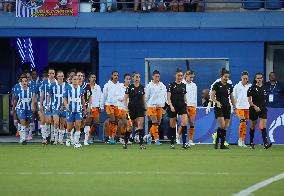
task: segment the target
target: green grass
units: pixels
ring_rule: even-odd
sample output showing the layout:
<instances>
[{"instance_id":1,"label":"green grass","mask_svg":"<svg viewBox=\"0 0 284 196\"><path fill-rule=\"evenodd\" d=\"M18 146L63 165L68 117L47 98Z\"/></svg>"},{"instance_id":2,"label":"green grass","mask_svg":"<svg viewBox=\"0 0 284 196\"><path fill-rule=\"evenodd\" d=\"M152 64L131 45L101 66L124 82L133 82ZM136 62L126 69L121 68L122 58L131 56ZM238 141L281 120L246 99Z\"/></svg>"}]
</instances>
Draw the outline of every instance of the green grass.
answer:
<instances>
[{"instance_id":1,"label":"green grass","mask_svg":"<svg viewBox=\"0 0 284 196\"><path fill-rule=\"evenodd\" d=\"M171 195L231 195L254 184L278 174L284 172L284 146L274 146L268 150L263 150L259 145L255 150L238 148L232 145L230 150L214 150L211 145L199 145L185 151L180 149L170 150L168 143L161 146L150 146L145 150L139 150L137 145L130 146L128 150L122 150L121 145L107 145L99 144L79 149L62 146L44 146L37 144L23 146L15 144L1 144L0 149L0 195L4 196L15 195L65 195L69 196L74 195L82 196L87 195ZM284 180L273 183L254 193L256 195L284 195Z\"/></svg>"}]
</instances>

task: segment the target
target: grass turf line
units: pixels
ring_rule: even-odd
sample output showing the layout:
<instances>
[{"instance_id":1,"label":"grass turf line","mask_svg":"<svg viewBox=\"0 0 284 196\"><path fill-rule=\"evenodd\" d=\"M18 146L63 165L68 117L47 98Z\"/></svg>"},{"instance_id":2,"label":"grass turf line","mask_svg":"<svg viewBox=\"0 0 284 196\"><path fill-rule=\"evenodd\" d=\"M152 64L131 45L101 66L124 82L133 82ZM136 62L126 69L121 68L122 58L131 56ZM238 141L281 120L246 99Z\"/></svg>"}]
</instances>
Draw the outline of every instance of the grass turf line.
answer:
<instances>
[{"instance_id":1,"label":"grass turf line","mask_svg":"<svg viewBox=\"0 0 284 196\"><path fill-rule=\"evenodd\" d=\"M32 144L25 146L14 144L1 144L0 149L0 195L77 195L146 195L230 195L268 178L284 171L284 146L275 146L267 151L258 146L255 150L243 149L232 145L230 150L214 150L212 145L197 145L188 150L181 150L179 146L174 150L170 150L168 143L161 146L147 146L147 150L140 150L137 145L129 146L129 150L122 150L122 145L109 145L99 144L78 149L62 146L44 146L37 144ZM273 196L283 192L283 181L278 181L258 191L254 195L264 195L268 193Z\"/></svg>"}]
</instances>

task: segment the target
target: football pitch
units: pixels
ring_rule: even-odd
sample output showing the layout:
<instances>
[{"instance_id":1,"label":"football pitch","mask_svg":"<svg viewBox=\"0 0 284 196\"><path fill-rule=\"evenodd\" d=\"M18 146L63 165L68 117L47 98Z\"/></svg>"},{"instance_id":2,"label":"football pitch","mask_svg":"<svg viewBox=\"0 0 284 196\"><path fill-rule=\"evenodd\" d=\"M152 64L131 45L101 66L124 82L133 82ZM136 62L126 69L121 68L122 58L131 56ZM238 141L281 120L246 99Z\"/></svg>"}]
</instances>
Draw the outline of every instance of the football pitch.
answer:
<instances>
[{"instance_id":1,"label":"football pitch","mask_svg":"<svg viewBox=\"0 0 284 196\"><path fill-rule=\"evenodd\" d=\"M69 196L74 195L78 196L91 195L164 195L233 195L255 184L284 172L284 146L274 146L266 151L260 146L256 146L256 150L240 148L236 146L230 146L230 150L214 150L212 145L197 145L187 150L181 150L180 146L176 146L176 150L170 150L168 143L161 146L148 145L146 150L140 150L137 145L129 146L128 150L123 150L121 145L97 144L79 149L63 146L43 146L39 144L29 144L25 146L17 144L0 144L0 195L4 196L15 195L27 196L38 195L58 195ZM253 195L284 195L284 178L253 192Z\"/></svg>"}]
</instances>

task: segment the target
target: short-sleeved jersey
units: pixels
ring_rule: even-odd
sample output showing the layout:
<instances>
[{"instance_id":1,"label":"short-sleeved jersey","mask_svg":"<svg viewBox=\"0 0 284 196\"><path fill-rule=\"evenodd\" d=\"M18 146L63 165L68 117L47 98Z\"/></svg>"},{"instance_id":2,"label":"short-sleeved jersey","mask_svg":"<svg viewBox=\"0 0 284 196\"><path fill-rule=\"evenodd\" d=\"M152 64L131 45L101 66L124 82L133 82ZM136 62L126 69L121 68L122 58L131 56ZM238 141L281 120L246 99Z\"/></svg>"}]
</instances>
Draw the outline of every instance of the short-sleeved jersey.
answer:
<instances>
[{"instance_id":1,"label":"short-sleeved jersey","mask_svg":"<svg viewBox=\"0 0 284 196\"><path fill-rule=\"evenodd\" d=\"M70 112L82 112L82 99L84 91L82 87L79 86L75 88L72 84L70 85L66 85L65 90L64 97L65 99L66 97Z\"/></svg>"},{"instance_id":2,"label":"short-sleeved jersey","mask_svg":"<svg viewBox=\"0 0 284 196\"><path fill-rule=\"evenodd\" d=\"M167 88L167 92L170 92L171 94L171 101L174 107L175 106L181 106L186 105L185 100L184 98L186 93L187 93L186 90L186 85L183 83L178 84L175 82L173 82L169 84Z\"/></svg>"},{"instance_id":3,"label":"short-sleeved jersey","mask_svg":"<svg viewBox=\"0 0 284 196\"><path fill-rule=\"evenodd\" d=\"M257 106L262 109L262 108L266 108L267 104L267 91L265 86L263 85L260 87L256 85L252 85L248 90L247 95L248 97L252 97L252 100L253 104Z\"/></svg>"},{"instance_id":4,"label":"short-sleeved jersey","mask_svg":"<svg viewBox=\"0 0 284 196\"><path fill-rule=\"evenodd\" d=\"M30 110L32 109L31 105L32 107L32 98L34 93L32 89L29 86L28 88L24 90L23 88L17 89L16 93L15 91L15 96L17 100L17 103L16 108L19 110Z\"/></svg>"},{"instance_id":5,"label":"short-sleeved jersey","mask_svg":"<svg viewBox=\"0 0 284 196\"><path fill-rule=\"evenodd\" d=\"M126 89L125 95L126 93L129 97L129 102L128 107L145 107L144 100L143 96L145 95L144 86L142 85L140 85L137 87L136 88L134 84L130 84Z\"/></svg>"},{"instance_id":6,"label":"short-sleeved jersey","mask_svg":"<svg viewBox=\"0 0 284 196\"><path fill-rule=\"evenodd\" d=\"M37 86L37 83L34 81L30 81L28 85L33 91L34 93Z\"/></svg>"},{"instance_id":7,"label":"short-sleeved jersey","mask_svg":"<svg viewBox=\"0 0 284 196\"><path fill-rule=\"evenodd\" d=\"M228 83L224 85L221 81L220 82L216 82L213 86L212 90L213 90L217 93L215 94L216 96L216 100L220 102L222 106L230 106L230 102L229 97L232 93L233 91L233 85Z\"/></svg>"},{"instance_id":8,"label":"short-sleeved jersey","mask_svg":"<svg viewBox=\"0 0 284 196\"><path fill-rule=\"evenodd\" d=\"M85 103L86 109L88 107L89 103L89 98L90 98L92 94L92 90L90 84L88 83L85 84L81 86L83 88L84 92Z\"/></svg>"},{"instance_id":9,"label":"short-sleeved jersey","mask_svg":"<svg viewBox=\"0 0 284 196\"><path fill-rule=\"evenodd\" d=\"M46 80L44 80L41 85L40 88L40 92L44 92L43 103L44 106L47 106L47 102L46 99L47 101L47 96L50 91L50 86L54 84L55 83L56 85L57 81L56 80L53 82L52 82L48 79Z\"/></svg>"},{"instance_id":10,"label":"short-sleeved jersey","mask_svg":"<svg viewBox=\"0 0 284 196\"><path fill-rule=\"evenodd\" d=\"M65 83L60 84L56 83L54 83L50 86L49 91L51 99L50 101L51 101L50 105L51 105L53 109L58 110L60 110L63 105L63 98L65 91Z\"/></svg>"},{"instance_id":11,"label":"short-sleeved jersey","mask_svg":"<svg viewBox=\"0 0 284 196\"><path fill-rule=\"evenodd\" d=\"M19 92L17 91L21 89L21 84L19 83L17 83L13 86L12 91L12 95L15 96L16 96L16 92Z\"/></svg>"}]
</instances>

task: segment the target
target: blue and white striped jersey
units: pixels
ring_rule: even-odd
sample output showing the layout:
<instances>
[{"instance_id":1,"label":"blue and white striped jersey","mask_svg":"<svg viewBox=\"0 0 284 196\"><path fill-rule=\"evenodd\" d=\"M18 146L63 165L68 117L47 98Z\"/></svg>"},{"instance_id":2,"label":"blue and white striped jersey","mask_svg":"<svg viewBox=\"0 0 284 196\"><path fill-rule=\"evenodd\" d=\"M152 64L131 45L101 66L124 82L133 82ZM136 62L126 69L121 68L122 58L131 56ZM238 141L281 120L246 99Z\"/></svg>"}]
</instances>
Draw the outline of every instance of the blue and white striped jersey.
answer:
<instances>
[{"instance_id":1,"label":"blue and white striped jersey","mask_svg":"<svg viewBox=\"0 0 284 196\"><path fill-rule=\"evenodd\" d=\"M68 103L70 112L82 112L82 97L84 92L83 88L79 86L76 89L72 84L70 85L66 85L65 88L64 98L66 98Z\"/></svg>"},{"instance_id":2,"label":"blue and white striped jersey","mask_svg":"<svg viewBox=\"0 0 284 196\"><path fill-rule=\"evenodd\" d=\"M50 90L50 86L55 83L56 85L57 83L56 79L55 82L51 82L48 78L47 80L44 80L41 85L40 88L40 92L44 92L43 102L43 106L47 106L47 96Z\"/></svg>"},{"instance_id":3,"label":"blue and white striped jersey","mask_svg":"<svg viewBox=\"0 0 284 196\"><path fill-rule=\"evenodd\" d=\"M50 86L50 90L49 91L51 98L51 104L49 104L53 107L52 108L56 110L60 110L63 104L64 95L65 91L65 83L63 82L62 84L54 83Z\"/></svg>"},{"instance_id":4,"label":"blue and white striped jersey","mask_svg":"<svg viewBox=\"0 0 284 196\"><path fill-rule=\"evenodd\" d=\"M29 110L33 109L31 107L32 103L32 99L34 92L32 89L33 88L28 87L25 91L23 88L18 89L15 93L16 98L17 100L17 104L16 108L20 110Z\"/></svg>"}]
</instances>

